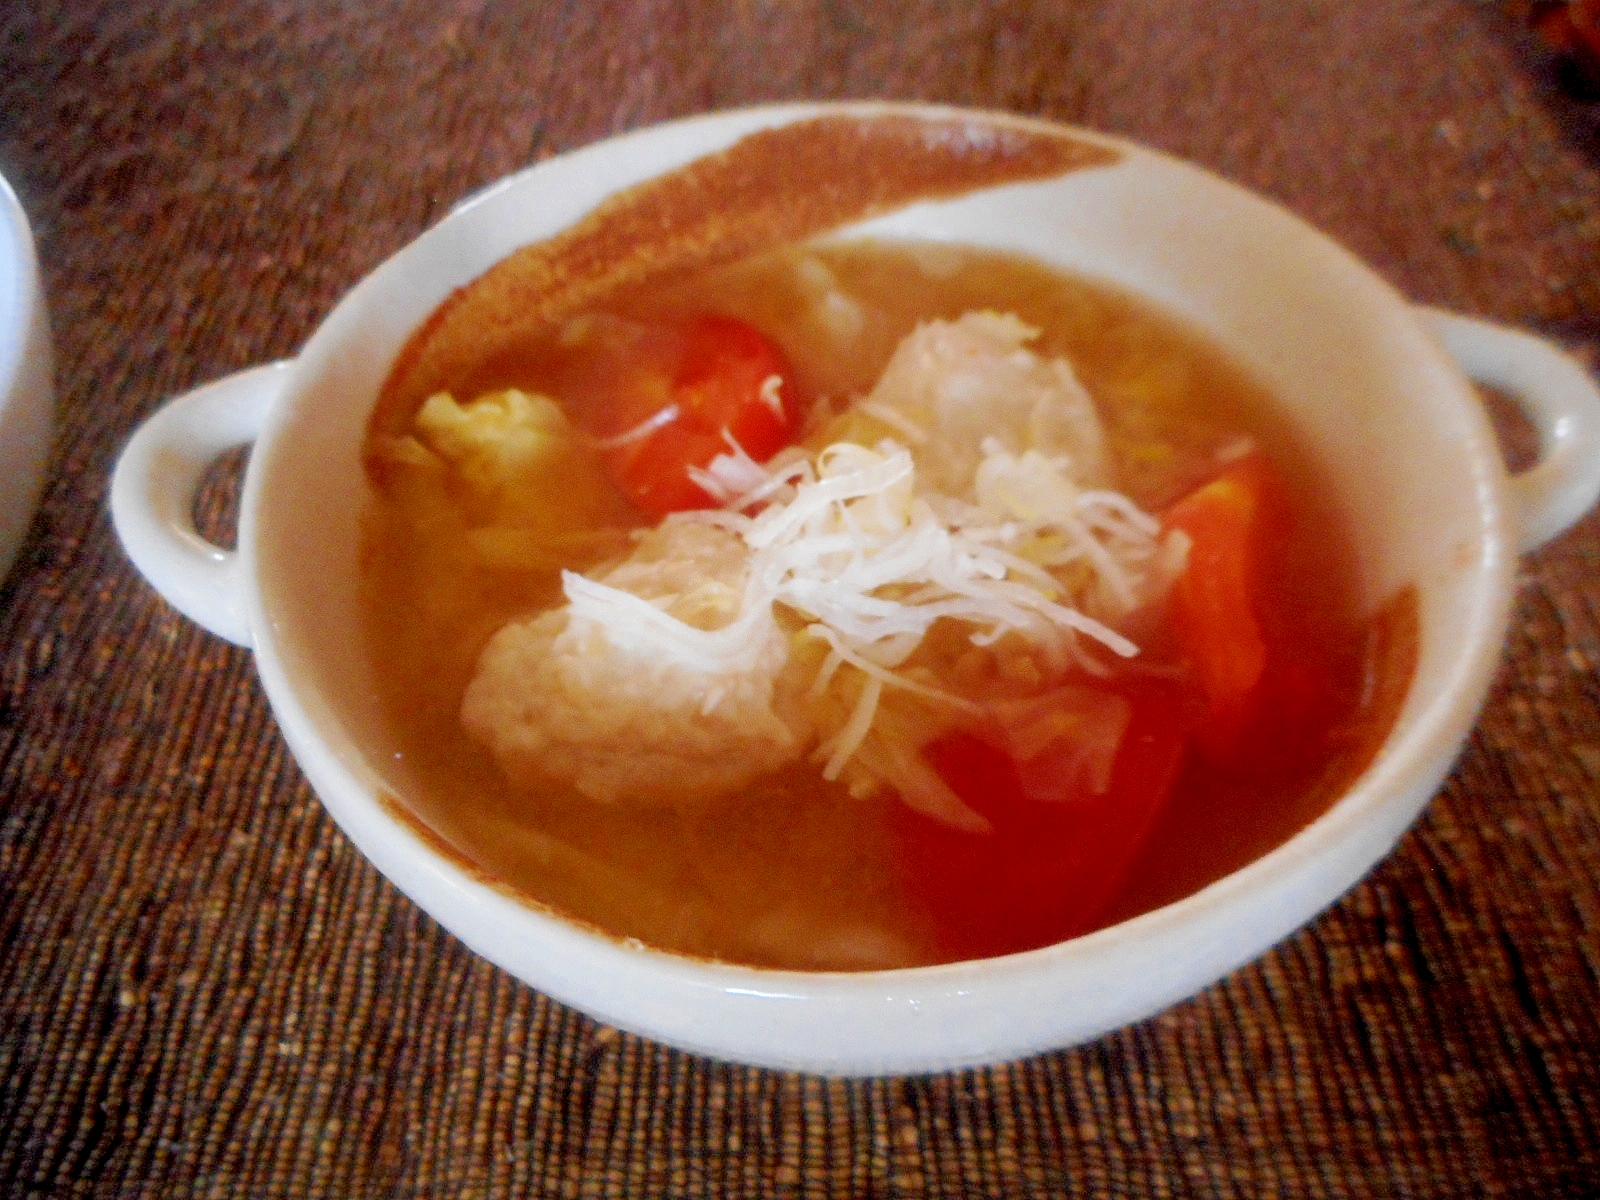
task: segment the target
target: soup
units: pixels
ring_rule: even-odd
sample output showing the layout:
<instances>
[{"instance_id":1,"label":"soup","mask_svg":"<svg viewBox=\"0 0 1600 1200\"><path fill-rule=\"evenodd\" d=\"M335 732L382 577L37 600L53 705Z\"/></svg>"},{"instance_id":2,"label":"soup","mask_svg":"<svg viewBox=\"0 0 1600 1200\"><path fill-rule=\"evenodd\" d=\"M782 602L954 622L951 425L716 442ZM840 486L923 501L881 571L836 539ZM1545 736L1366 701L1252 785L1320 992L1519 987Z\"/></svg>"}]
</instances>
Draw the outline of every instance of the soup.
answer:
<instances>
[{"instance_id":1,"label":"soup","mask_svg":"<svg viewBox=\"0 0 1600 1200\"><path fill-rule=\"evenodd\" d=\"M824 240L667 276L525 339L406 415L375 421L366 452L378 499L368 515L363 569L365 628L393 739L415 782L403 804L426 828L503 888L612 935L679 952L777 968L866 970L988 956L1050 944L1179 898L1257 857L1315 818L1369 760L1393 719L1415 655L1414 601L1401 595L1375 614L1357 610L1354 552L1327 487L1268 396L1206 340L1138 298L998 252L935 244Z\"/></svg>"}]
</instances>

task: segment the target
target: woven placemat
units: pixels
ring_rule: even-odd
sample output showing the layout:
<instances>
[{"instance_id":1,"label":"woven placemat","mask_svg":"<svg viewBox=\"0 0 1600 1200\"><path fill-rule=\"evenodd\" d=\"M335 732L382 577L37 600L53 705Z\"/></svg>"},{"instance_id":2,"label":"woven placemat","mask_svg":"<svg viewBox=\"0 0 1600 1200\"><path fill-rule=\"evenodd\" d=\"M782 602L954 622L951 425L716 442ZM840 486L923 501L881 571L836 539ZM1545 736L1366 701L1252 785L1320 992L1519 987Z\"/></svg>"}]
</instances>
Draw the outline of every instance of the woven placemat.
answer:
<instances>
[{"instance_id":1,"label":"woven placemat","mask_svg":"<svg viewBox=\"0 0 1600 1200\"><path fill-rule=\"evenodd\" d=\"M378 876L334 827L292 764L254 679L249 655L198 630L159 601L118 552L104 507L109 470L124 439L166 397L226 371L289 355L352 283L474 189L526 163L656 119L765 100L880 95L1002 108L1087 124L1175 151L1273 196L1346 242L1412 298L1554 332L1591 357L1600 341L1600 170L1484 4L1169 0L849 5L818 1L324 4L296 0L40 0L0 7L0 165L34 217L57 336L61 426L44 501L0 608L0 1196L751 1196L1588 1196L1600 1191L1600 521L1594 517L1525 562L1505 669L1461 764L1402 847L1341 903L1265 958L1166 1013L1089 1045L985 1070L894 1080L832 1081L708 1062L602 1026L537 994L471 954ZM234 488L224 472L201 506L221 530Z\"/></svg>"}]
</instances>

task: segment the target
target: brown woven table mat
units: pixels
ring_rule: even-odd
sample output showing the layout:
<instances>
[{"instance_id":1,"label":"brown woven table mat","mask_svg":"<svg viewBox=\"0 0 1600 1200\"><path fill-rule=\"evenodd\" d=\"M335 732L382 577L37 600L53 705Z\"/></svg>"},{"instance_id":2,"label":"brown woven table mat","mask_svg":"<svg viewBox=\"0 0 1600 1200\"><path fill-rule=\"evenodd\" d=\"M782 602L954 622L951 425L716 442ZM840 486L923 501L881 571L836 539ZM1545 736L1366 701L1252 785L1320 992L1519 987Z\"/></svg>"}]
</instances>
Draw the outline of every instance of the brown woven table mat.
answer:
<instances>
[{"instance_id":1,"label":"brown woven table mat","mask_svg":"<svg viewBox=\"0 0 1600 1200\"><path fill-rule=\"evenodd\" d=\"M119 553L104 510L109 467L130 430L168 396L237 367L290 355L345 289L475 188L530 161L660 118L772 99L883 95L1005 108L1087 124L1177 152L1277 198L1347 243L1414 299L1559 333L1593 356L1600 329L1600 157L1531 83L1491 6L1466 0L1105 0L851 5L822 0L567 3L37 0L0 7L0 164L34 217L57 335L61 427L41 512L0 601L0 1196L673 1196L1590 1196L1600 1189L1600 518L1526 560L1505 667L1466 757L1401 848L1338 906L1262 960L1160 1016L1086 1046L992 1069L904 1080L832 1081L717 1064L615 1032L534 993L468 952L375 873L327 819L287 755L244 653L203 633L156 599ZM205 501L209 520L228 505L225 483Z\"/></svg>"}]
</instances>

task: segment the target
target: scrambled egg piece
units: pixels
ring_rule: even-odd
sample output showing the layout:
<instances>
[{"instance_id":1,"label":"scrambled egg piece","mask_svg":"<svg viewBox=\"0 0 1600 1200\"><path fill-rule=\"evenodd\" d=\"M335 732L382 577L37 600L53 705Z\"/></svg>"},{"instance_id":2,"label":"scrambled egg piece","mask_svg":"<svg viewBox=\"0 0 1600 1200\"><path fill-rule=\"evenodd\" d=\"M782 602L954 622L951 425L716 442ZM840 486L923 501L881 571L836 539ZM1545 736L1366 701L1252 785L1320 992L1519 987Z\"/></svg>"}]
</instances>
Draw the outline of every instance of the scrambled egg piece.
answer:
<instances>
[{"instance_id":1,"label":"scrambled egg piece","mask_svg":"<svg viewBox=\"0 0 1600 1200\"><path fill-rule=\"evenodd\" d=\"M416 415L415 428L419 442L447 463L474 528L532 530L559 540L564 528L617 521L626 516L616 503L595 453L581 442L555 400L509 388L462 405L445 393L431 397Z\"/></svg>"},{"instance_id":2,"label":"scrambled egg piece","mask_svg":"<svg viewBox=\"0 0 1600 1200\"><path fill-rule=\"evenodd\" d=\"M597 801L670 804L723 795L800 758L808 738L783 671L789 660L788 637L765 606L750 611L763 625L756 632L759 651L733 667L696 662L693 655L666 654L652 636L630 637L630 616L626 611L604 622L574 615L570 604L504 628L490 640L463 700L462 721L470 734L489 747L512 782L531 787L546 779L568 780L583 794ZM716 632L740 617L749 553L740 537L704 523L669 522L645 536L633 555L597 580L647 602L693 630Z\"/></svg>"}]
</instances>

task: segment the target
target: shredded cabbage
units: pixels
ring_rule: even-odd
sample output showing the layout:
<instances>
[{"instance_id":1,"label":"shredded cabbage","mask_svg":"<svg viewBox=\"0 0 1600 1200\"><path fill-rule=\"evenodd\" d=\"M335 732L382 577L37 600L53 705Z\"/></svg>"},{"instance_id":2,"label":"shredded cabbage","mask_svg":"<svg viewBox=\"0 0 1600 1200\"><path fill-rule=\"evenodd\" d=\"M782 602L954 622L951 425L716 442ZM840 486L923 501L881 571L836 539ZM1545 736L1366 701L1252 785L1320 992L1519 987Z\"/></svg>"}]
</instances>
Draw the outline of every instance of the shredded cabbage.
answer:
<instances>
[{"instance_id":1,"label":"shredded cabbage","mask_svg":"<svg viewBox=\"0 0 1600 1200\"><path fill-rule=\"evenodd\" d=\"M807 460L782 462L755 479L749 458L728 457L738 467L708 473L739 482L744 509L673 514L667 521L706 521L738 534L752 553L739 617L718 630L694 629L651 603L615 588L569 573L564 584L574 620L593 621L620 647L639 652L649 648L710 673L750 661L765 643L774 611L787 611L831 648L817 678L824 690L844 665L866 676L849 717L820 747L827 777L834 778L867 738L884 688L900 689L967 711L972 703L898 671L938 621L960 621L975 644L986 645L1014 632L1053 656L1093 664L1092 645L1128 658L1139 648L1108 623L1133 611L1176 572L1158 522L1117 492L1076 489L1066 460L1029 451L1015 455L992 441L984 443L970 499L919 492L915 458L905 445L887 438L874 447L839 441ZM1088 584L1072 594L1061 568L1086 564Z\"/></svg>"}]
</instances>

